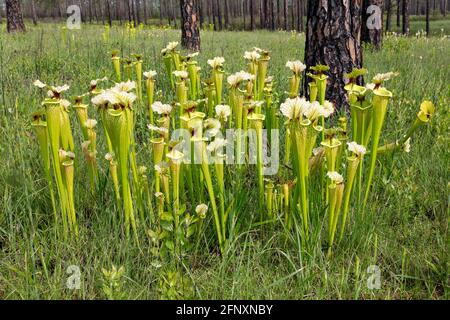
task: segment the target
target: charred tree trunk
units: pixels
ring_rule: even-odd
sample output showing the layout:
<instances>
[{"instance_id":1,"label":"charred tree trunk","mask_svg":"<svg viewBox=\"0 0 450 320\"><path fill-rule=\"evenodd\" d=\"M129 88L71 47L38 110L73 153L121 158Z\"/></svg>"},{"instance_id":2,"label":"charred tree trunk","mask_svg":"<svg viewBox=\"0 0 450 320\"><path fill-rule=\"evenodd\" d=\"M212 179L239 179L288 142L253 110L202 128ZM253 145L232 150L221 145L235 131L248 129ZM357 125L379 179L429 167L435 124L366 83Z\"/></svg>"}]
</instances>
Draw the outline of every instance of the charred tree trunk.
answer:
<instances>
[{"instance_id":1,"label":"charred tree trunk","mask_svg":"<svg viewBox=\"0 0 450 320\"><path fill-rule=\"evenodd\" d=\"M7 30L9 33L16 32L24 32L25 30L25 25L24 25L22 12L19 0L6 0L6 8L7 26Z\"/></svg>"},{"instance_id":2,"label":"charred tree trunk","mask_svg":"<svg viewBox=\"0 0 450 320\"><path fill-rule=\"evenodd\" d=\"M403 0L402 5L402 32L404 35L408 35L409 33L409 0Z\"/></svg>"},{"instance_id":3,"label":"charred tree trunk","mask_svg":"<svg viewBox=\"0 0 450 320\"><path fill-rule=\"evenodd\" d=\"M307 66L313 66L319 64L329 65L330 69L327 74L328 74L327 92L326 96L328 100L332 101L338 109L348 106L345 89L344 73L348 73L354 68L362 68L362 52L360 43L361 33L361 16L362 0L345 1L327 0L318 1L316 0L308 0L305 57L305 62ZM304 90L308 92L308 84L309 78L305 82Z\"/></svg>"},{"instance_id":4,"label":"charred tree trunk","mask_svg":"<svg viewBox=\"0 0 450 320\"><path fill-rule=\"evenodd\" d=\"M363 0L363 4L362 13L363 17L362 24L362 41L372 44L376 49L380 49L382 42L382 25L383 27L382 19L383 15L382 11L383 7L383 0ZM377 7L370 7L375 6Z\"/></svg>"},{"instance_id":5,"label":"charred tree trunk","mask_svg":"<svg viewBox=\"0 0 450 320\"><path fill-rule=\"evenodd\" d=\"M426 0L426 33L428 37L430 34L430 0Z\"/></svg>"},{"instance_id":6,"label":"charred tree trunk","mask_svg":"<svg viewBox=\"0 0 450 320\"><path fill-rule=\"evenodd\" d=\"M181 14L182 21L181 25L182 31L181 43L183 47L191 51L200 51L200 35L198 15L198 8L195 0L180 0Z\"/></svg>"}]
</instances>

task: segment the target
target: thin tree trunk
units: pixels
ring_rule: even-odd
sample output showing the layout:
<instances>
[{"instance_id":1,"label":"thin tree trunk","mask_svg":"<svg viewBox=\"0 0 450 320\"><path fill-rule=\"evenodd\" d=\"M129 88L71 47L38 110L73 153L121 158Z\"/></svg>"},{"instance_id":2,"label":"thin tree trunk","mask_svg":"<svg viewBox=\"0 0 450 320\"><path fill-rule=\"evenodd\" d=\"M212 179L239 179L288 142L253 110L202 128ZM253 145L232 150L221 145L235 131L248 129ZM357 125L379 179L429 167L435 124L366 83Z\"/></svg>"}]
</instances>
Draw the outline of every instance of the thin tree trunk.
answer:
<instances>
[{"instance_id":1,"label":"thin tree trunk","mask_svg":"<svg viewBox=\"0 0 450 320\"><path fill-rule=\"evenodd\" d=\"M391 27L391 23L392 9L392 0L387 0L387 8L386 25L386 31L390 31Z\"/></svg>"},{"instance_id":2,"label":"thin tree trunk","mask_svg":"<svg viewBox=\"0 0 450 320\"><path fill-rule=\"evenodd\" d=\"M254 6L254 1L256 0L249 0L250 2L250 30L255 30L255 22L254 11L255 7Z\"/></svg>"},{"instance_id":3,"label":"thin tree trunk","mask_svg":"<svg viewBox=\"0 0 450 320\"><path fill-rule=\"evenodd\" d=\"M297 0L297 4L298 20L297 25L298 23L297 29L301 32L303 32L303 1L301 0Z\"/></svg>"},{"instance_id":4,"label":"thin tree trunk","mask_svg":"<svg viewBox=\"0 0 450 320\"><path fill-rule=\"evenodd\" d=\"M37 23L37 15L36 11L35 0L31 0L31 4L32 18L33 23L36 27Z\"/></svg>"},{"instance_id":5,"label":"thin tree trunk","mask_svg":"<svg viewBox=\"0 0 450 320\"><path fill-rule=\"evenodd\" d=\"M111 5L110 0L106 0L106 6L108 17L108 23L111 27L112 25L113 18L112 20Z\"/></svg>"},{"instance_id":6,"label":"thin tree trunk","mask_svg":"<svg viewBox=\"0 0 450 320\"><path fill-rule=\"evenodd\" d=\"M264 0L260 0L259 3L259 7L260 23L260 29L264 29L265 23L265 18L263 4Z\"/></svg>"},{"instance_id":7,"label":"thin tree trunk","mask_svg":"<svg viewBox=\"0 0 450 320\"><path fill-rule=\"evenodd\" d=\"M430 34L430 0L426 0L426 33L428 37Z\"/></svg>"},{"instance_id":8,"label":"thin tree trunk","mask_svg":"<svg viewBox=\"0 0 450 320\"><path fill-rule=\"evenodd\" d=\"M280 29L282 25L281 22L281 1L283 0L277 0L277 28Z\"/></svg>"},{"instance_id":9,"label":"thin tree trunk","mask_svg":"<svg viewBox=\"0 0 450 320\"><path fill-rule=\"evenodd\" d=\"M270 0L264 0L262 1L262 5L264 20L264 28L268 30L270 29L270 10L269 5Z\"/></svg>"},{"instance_id":10,"label":"thin tree trunk","mask_svg":"<svg viewBox=\"0 0 450 320\"><path fill-rule=\"evenodd\" d=\"M146 24L147 24L148 20L148 15L147 0L143 0L144 14L144 19L143 23Z\"/></svg>"},{"instance_id":11,"label":"thin tree trunk","mask_svg":"<svg viewBox=\"0 0 450 320\"><path fill-rule=\"evenodd\" d=\"M218 20L219 30L222 30L223 28L222 18L221 5L220 6L221 0L217 0L217 16Z\"/></svg>"},{"instance_id":12,"label":"thin tree trunk","mask_svg":"<svg viewBox=\"0 0 450 320\"><path fill-rule=\"evenodd\" d=\"M284 3L283 6L284 25L284 30L288 31L288 0L284 0L283 3Z\"/></svg>"},{"instance_id":13,"label":"thin tree trunk","mask_svg":"<svg viewBox=\"0 0 450 320\"><path fill-rule=\"evenodd\" d=\"M271 23L271 29L274 31L276 28L276 22L275 9L274 4L275 6L274 0L270 0L269 3L270 3L270 7Z\"/></svg>"},{"instance_id":14,"label":"thin tree trunk","mask_svg":"<svg viewBox=\"0 0 450 320\"><path fill-rule=\"evenodd\" d=\"M197 11L199 15L200 26L200 30L203 26L204 22L204 17L205 15L204 11L204 7L203 0L199 0L198 2L197 0Z\"/></svg>"},{"instance_id":15,"label":"thin tree trunk","mask_svg":"<svg viewBox=\"0 0 450 320\"><path fill-rule=\"evenodd\" d=\"M23 16L21 7L20 2L19 0L6 0L5 4L6 4L7 29L8 34L9 33L18 32L23 32L26 30L25 27L23 20Z\"/></svg>"},{"instance_id":16,"label":"thin tree trunk","mask_svg":"<svg viewBox=\"0 0 450 320\"><path fill-rule=\"evenodd\" d=\"M230 9L228 0L224 0L224 16L225 28L228 29L229 27L229 13Z\"/></svg>"},{"instance_id":17,"label":"thin tree trunk","mask_svg":"<svg viewBox=\"0 0 450 320\"><path fill-rule=\"evenodd\" d=\"M403 0L402 13L402 32L404 35L408 35L409 33L409 0Z\"/></svg>"},{"instance_id":18,"label":"thin tree trunk","mask_svg":"<svg viewBox=\"0 0 450 320\"><path fill-rule=\"evenodd\" d=\"M296 30L295 19L295 11L294 0L293 0L291 4L291 30Z\"/></svg>"},{"instance_id":19,"label":"thin tree trunk","mask_svg":"<svg viewBox=\"0 0 450 320\"><path fill-rule=\"evenodd\" d=\"M363 15L362 32L362 41L372 44L376 49L380 49L382 44L382 25L383 27L382 19L383 15L382 11L383 7L383 0L363 0L362 17ZM379 8L379 15L377 15L378 12L375 10L368 10L370 6L376 6Z\"/></svg>"},{"instance_id":20,"label":"thin tree trunk","mask_svg":"<svg viewBox=\"0 0 450 320\"><path fill-rule=\"evenodd\" d=\"M246 13L247 15L246 8L246 2L247 4L246 0L243 0L242 3L242 8L243 24L243 30L246 30Z\"/></svg>"},{"instance_id":21,"label":"thin tree trunk","mask_svg":"<svg viewBox=\"0 0 450 320\"><path fill-rule=\"evenodd\" d=\"M401 9L401 0L397 0L397 19L396 21L397 27L400 27L400 23Z\"/></svg>"},{"instance_id":22,"label":"thin tree trunk","mask_svg":"<svg viewBox=\"0 0 450 320\"><path fill-rule=\"evenodd\" d=\"M361 68L362 64L362 52L360 43L361 33L361 8L362 0L346 1L324 0L319 1L315 0L308 0L305 57L304 62L309 66L320 64L328 65L330 69L327 73L329 77L327 87L327 99L333 102L338 109L344 106L348 106L346 95L344 77L344 73L349 73L354 67ZM307 83L310 79L306 79L304 88L307 92L308 87Z\"/></svg>"},{"instance_id":23,"label":"thin tree trunk","mask_svg":"<svg viewBox=\"0 0 450 320\"><path fill-rule=\"evenodd\" d=\"M218 30L218 26L216 22L217 22L216 15L216 10L217 2L214 0L211 1L212 5L211 8L211 12L214 28L215 32L216 31Z\"/></svg>"}]
</instances>

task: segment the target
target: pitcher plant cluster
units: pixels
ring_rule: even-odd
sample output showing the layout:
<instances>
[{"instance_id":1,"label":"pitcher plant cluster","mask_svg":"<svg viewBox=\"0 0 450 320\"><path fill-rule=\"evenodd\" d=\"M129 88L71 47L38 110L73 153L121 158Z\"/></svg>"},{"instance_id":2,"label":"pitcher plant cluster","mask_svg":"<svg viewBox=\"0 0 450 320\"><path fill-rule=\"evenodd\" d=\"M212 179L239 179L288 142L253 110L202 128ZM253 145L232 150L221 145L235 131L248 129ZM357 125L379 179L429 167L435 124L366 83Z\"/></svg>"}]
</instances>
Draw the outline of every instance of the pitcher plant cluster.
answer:
<instances>
[{"instance_id":1,"label":"pitcher plant cluster","mask_svg":"<svg viewBox=\"0 0 450 320\"><path fill-rule=\"evenodd\" d=\"M38 80L34 84L48 92L40 110L33 114L32 124L38 141L56 224L61 224L64 235L78 235L73 180L87 177L74 177L74 166L85 166L91 194L95 195L100 185L100 177L105 177L109 182L124 236L139 243L142 230L152 243L152 253L161 260L183 256L212 230L218 252L225 255L242 223L237 188L255 188L257 213L255 228L282 225L287 232L298 230L305 250L316 239L324 239L329 255L345 234L353 215L364 215L374 179L378 157L384 154L409 149L410 138L416 130L429 121L435 111L432 102L424 101L411 127L399 140L381 145L384 123L390 112L390 101L393 95L384 85L397 73L377 74L367 86L358 85L358 79L368 72L364 69L356 69L346 75L349 113L326 100L328 66L322 65L306 67L301 61L288 61L286 65L289 81L285 92L274 92L274 78L269 75L270 52L256 47L242 55L246 65L240 72L228 73L224 57L210 58L204 71L197 61L198 53L182 54L176 42L171 42L161 52L164 75L144 68L144 56L136 54L129 58L122 58L119 51L113 51L110 57L114 82L105 77L91 81L86 92L74 97L72 103L62 97L69 87L50 86ZM138 163L137 123L145 123L151 158ZM277 161L279 137L282 137L282 163L275 175L267 175L267 155L277 153L270 161ZM78 123L82 139L79 143L82 156L75 159L75 145L70 118L71 112ZM309 97L300 97L300 88L303 81L308 82ZM107 146L100 156L97 150L98 137ZM170 88L160 96L156 91L161 83L161 88ZM103 37L108 38L107 29Z\"/></svg>"}]
</instances>

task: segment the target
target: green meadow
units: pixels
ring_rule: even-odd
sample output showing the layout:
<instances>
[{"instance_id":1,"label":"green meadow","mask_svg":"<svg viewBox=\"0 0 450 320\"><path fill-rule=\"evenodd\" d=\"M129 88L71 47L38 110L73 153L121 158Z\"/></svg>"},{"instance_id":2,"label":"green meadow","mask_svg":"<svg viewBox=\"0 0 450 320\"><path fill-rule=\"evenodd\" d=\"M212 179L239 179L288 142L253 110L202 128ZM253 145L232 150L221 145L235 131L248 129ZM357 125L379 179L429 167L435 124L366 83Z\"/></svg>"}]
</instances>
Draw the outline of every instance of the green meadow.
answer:
<instances>
[{"instance_id":1,"label":"green meadow","mask_svg":"<svg viewBox=\"0 0 450 320\"><path fill-rule=\"evenodd\" d=\"M146 225L141 223L138 229L139 245L133 238L124 236L119 212L110 180L108 163L104 158L107 148L101 127L97 127L97 159L99 170L98 187L92 192L81 147L83 139L74 112L70 115L75 144L74 201L77 215L79 238L61 239L54 221L48 187L43 170L37 141L31 125L31 114L40 108L44 94L32 84L37 79L52 85L71 85L66 98L87 92L91 80L108 76L110 86L115 77L111 61L111 50L119 50L121 58L142 53L144 71L152 69L158 72L154 101L171 102L176 98L167 77L160 51L171 41L179 41L180 35L178 30L146 29L137 31L135 37L128 35L123 26L113 26L108 40L103 38L103 26L83 25L81 30L63 30L59 24L40 24L23 34L9 35L2 29L0 37L0 299L94 299L115 298L138 299L180 298L215 299L448 299L450 295L449 272L449 147L450 55L449 20L432 21L433 37L414 37L414 30L422 29L417 21L412 21L412 37L386 36L380 52L364 46L364 67L368 69L367 82L376 74L392 71L400 74L385 85L394 94L389 105L380 145L400 139L414 121L423 100L431 100L437 109L430 121L411 137L409 153L400 150L378 156L372 189L364 213L351 210L344 238L334 247L332 257L327 257L326 232L318 232L305 251L298 228L286 229L281 215L269 223L259 224L258 191L255 167L250 166L240 175L232 168L226 168L227 207L231 203L238 223L224 254L220 255L216 245L212 210L207 211L202 235L192 241L192 246L177 267L187 280L181 285L168 272L176 262L157 258ZM225 76L247 68L243 55L254 46L270 51L268 75L273 76L274 104L276 108L285 100L290 72L285 65L288 60L303 60L305 35L288 32L223 32L201 31L202 51L197 58L203 79L209 75L207 60L217 56L225 57ZM153 169L147 105L137 102L135 131L137 164ZM71 289L66 283L74 273L67 268L78 266L80 273L80 289ZM368 286L374 274L372 265L378 267L381 284L377 290ZM326 210L314 212L320 230L327 225ZM197 204L190 201L188 192L181 188L181 199L192 212ZM102 270L111 270L113 265L123 270L116 279L108 278ZM89 105L90 118L98 118L94 106ZM154 175L149 171L147 180L153 185ZM280 126L286 120L278 113ZM289 170L281 165L282 173Z\"/></svg>"}]
</instances>

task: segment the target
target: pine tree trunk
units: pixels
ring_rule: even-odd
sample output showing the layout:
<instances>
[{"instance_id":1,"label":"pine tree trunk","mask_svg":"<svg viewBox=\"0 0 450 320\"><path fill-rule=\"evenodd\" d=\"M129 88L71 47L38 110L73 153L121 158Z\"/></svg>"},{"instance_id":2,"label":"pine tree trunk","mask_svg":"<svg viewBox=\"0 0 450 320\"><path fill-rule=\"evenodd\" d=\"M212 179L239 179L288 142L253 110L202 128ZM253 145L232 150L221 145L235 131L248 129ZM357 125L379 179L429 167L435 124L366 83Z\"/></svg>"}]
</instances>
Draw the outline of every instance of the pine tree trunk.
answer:
<instances>
[{"instance_id":1,"label":"pine tree trunk","mask_svg":"<svg viewBox=\"0 0 450 320\"><path fill-rule=\"evenodd\" d=\"M215 0L211 0L211 12L214 28L215 31L219 30L218 29L218 27L216 23L216 10L217 2Z\"/></svg>"},{"instance_id":2,"label":"pine tree trunk","mask_svg":"<svg viewBox=\"0 0 450 320\"><path fill-rule=\"evenodd\" d=\"M383 7L383 0L363 0L362 17L363 15L362 26L362 41L368 43L372 44L376 49L380 49L382 44L382 25L383 27L382 19L383 15L382 11ZM366 10L372 5L378 6L381 14L377 17L375 12L372 10Z\"/></svg>"},{"instance_id":3,"label":"pine tree trunk","mask_svg":"<svg viewBox=\"0 0 450 320\"><path fill-rule=\"evenodd\" d=\"M404 35L408 35L409 33L409 0L403 0L402 13L402 32Z\"/></svg>"},{"instance_id":4,"label":"pine tree trunk","mask_svg":"<svg viewBox=\"0 0 450 320\"><path fill-rule=\"evenodd\" d=\"M143 0L144 12L144 24L147 24L148 20L148 13L147 4L147 0Z\"/></svg>"},{"instance_id":5,"label":"pine tree trunk","mask_svg":"<svg viewBox=\"0 0 450 320\"><path fill-rule=\"evenodd\" d=\"M223 28L222 17L221 4L221 0L217 0L217 18L218 20L219 30L222 30Z\"/></svg>"},{"instance_id":6,"label":"pine tree trunk","mask_svg":"<svg viewBox=\"0 0 450 320\"><path fill-rule=\"evenodd\" d=\"M291 30L296 30L295 21L295 11L294 0L293 0L291 4Z\"/></svg>"},{"instance_id":7,"label":"pine tree trunk","mask_svg":"<svg viewBox=\"0 0 450 320\"><path fill-rule=\"evenodd\" d=\"M343 0L338 1L334 0L308 0L307 13L306 45L305 50L305 62L307 66L313 66L319 64L329 65L330 69L327 73L329 77L327 85L327 99L333 102L338 109L348 106L345 89L344 73L348 73L354 68L362 68L362 52L360 42L361 34L362 0L347 1ZM308 91L308 87L307 83L311 79L306 79L304 87L304 91Z\"/></svg>"},{"instance_id":8,"label":"pine tree trunk","mask_svg":"<svg viewBox=\"0 0 450 320\"><path fill-rule=\"evenodd\" d=\"M242 7L243 23L243 30L246 30L246 20L247 10L246 12L247 7L246 2L247 4L246 0L243 0L242 3Z\"/></svg>"},{"instance_id":9,"label":"pine tree trunk","mask_svg":"<svg viewBox=\"0 0 450 320\"><path fill-rule=\"evenodd\" d=\"M224 0L224 18L225 28L228 29L229 27L229 13L230 9L228 0Z\"/></svg>"},{"instance_id":10,"label":"pine tree trunk","mask_svg":"<svg viewBox=\"0 0 450 320\"><path fill-rule=\"evenodd\" d=\"M428 37L430 34L430 0L426 0L426 33Z\"/></svg>"},{"instance_id":11,"label":"pine tree trunk","mask_svg":"<svg viewBox=\"0 0 450 320\"><path fill-rule=\"evenodd\" d=\"M182 21L181 26L182 32L181 43L183 47L191 51L200 51L200 35L198 13L198 8L196 4L196 0L180 0L181 13L181 17Z\"/></svg>"},{"instance_id":12,"label":"pine tree trunk","mask_svg":"<svg viewBox=\"0 0 450 320\"><path fill-rule=\"evenodd\" d=\"M32 18L33 23L36 27L37 23L37 15L36 11L35 0L31 0L31 4Z\"/></svg>"},{"instance_id":13,"label":"pine tree trunk","mask_svg":"<svg viewBox=\"0 0 450 320\"><path fill-rule=\"evenodd\" d=\"M284 24L284 30L288 31L288 0L284 0L283 2L284 2L283 8Z\"/></svg>"},{"instance_id":14,"label":"pine tree trunk","mask_svg":"<svg viewBox=\"0 0 450 320\"><path fill-rule=\"evenodd\" d=\"M281 1L283 0L277 0L277 28L280 29L281 27Z\"/></svg>"},{"instance_id":15,"label":"pine tree trunk","mask_svg":"<svg viewBox=\"0 0 450 320\"><path fill-rule=\"evenodd\" d=\"M387 8L386 25L386 31L390 31L391 27L391 23L392 9L392 0L387 0Z\"/></svg>"},{"instance_id":16,"label":"pine tree trunk","mask_svg":"<svg viewBox=\"0 0 450 320\"><path fill-rule=\"evenodd\" d=\"M276 28L276 20L275 15L274 0L270 0L269 2L270 6L271 24L271 29L274 31Z\"/></svg>"},{"instance_id":17,"label":"pine tree trunk","mask_svg":"<svg viewBox=\"0 0 450 320\"><path fill-rule=\"evenodd\" d=\"M106 6L108 17L108 23L111 27L112 25L112 20L111 5L110 0L106 0Z\"/></svg>"},{"instance_id":18,"label":"pine tree trunk","mask_svg":"<svg viewBox=\"0 0 450 320\"><path fill-rule=\"evenodd\" d=\"M25 26L23 20L22 12L19 0L6 0L6 8L7 26L7 30L9 33L16 32L24 32L25 30Z\"/></svg>"},{"instance_id":19,"label":"pine tree trunk","mask_svg":"<svg viewBox=\"0 0 450 320\"><path fill-rule=\"evenodd\" d=\"M303 14L304 16L303 9L303 0L297 0L297 4L298 18L298 29L301 33L302 32L304 31L303 24Z\"/></svg>"},{"instance_id":20,"label":"pine tree trunk","mask_svg":"<svg viewBox=\"0 0 450 320\"><path fill-rule=\"evenodd\" d=\"M263 6L263 1L265 0L260 0L259 3L259 7L260 23L260 29L264 29L265 21L264 11Z\"/></svg>"},{"instance_id":21,"label":"pine tree trunk","mask_svg":"<svg viewBox=\"0 0 450 320\"><path fill-rule=\"evenodd\" d=\"M396 21L397 27L400 27L400 23L401 9L401 0L397 0L397 19Z\"/></svg>"},{"instance_id":22,"label":"pine tree trunk","mask_svg":"<svg viewBox=\"0 0 450 320\"><path fill-rule=\"evenodd\" d=\"M254 9L255 9L254 6L254 1L256 0L249 0L250 2L250 30L252 30L252 32L255 28L255 24Z\"/></svg>"},{"instance_id":23,"label":"pine tree trunk","mask_svg":"<svg viewBox=\"0 0 450 320\"><path fill-rule=\"evenodd\" d=\"M270 0L263 0L262 4L264 19L264 28L268 30L270 29L270 6Z\"/></svg>"}]
</instances>

